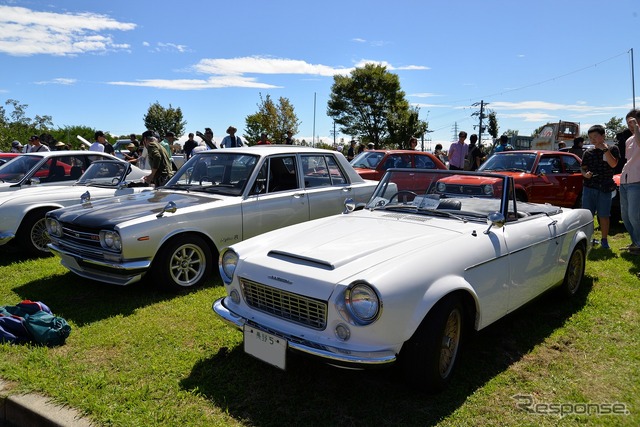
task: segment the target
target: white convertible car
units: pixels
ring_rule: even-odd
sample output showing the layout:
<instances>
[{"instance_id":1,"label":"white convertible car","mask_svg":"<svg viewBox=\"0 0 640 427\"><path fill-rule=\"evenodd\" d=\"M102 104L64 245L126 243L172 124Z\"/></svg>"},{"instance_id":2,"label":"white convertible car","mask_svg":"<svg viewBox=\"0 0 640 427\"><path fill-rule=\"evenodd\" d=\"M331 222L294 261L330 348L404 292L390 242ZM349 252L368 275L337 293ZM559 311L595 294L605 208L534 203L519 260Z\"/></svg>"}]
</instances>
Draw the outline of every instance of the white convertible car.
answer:
<instances>
[{"instance_id":1,"label":"white convertible car","mask_svg":"<svg viewBox=\"0 0 640 427\"><path fill-rule=\"evenodd\" d=\"M121 196L151 189L142 182L142 177L149 174L134 166L110 156L108 160L94 160L78 181L66 186L29 186L19 191L0 193L0 246L7 244L14 245L31 255L37 256L49 254L48 244L50 240L46 231L45 220L45 214L52 210L71 205L117 196Z\"/></svg>"},{"instance_id":2,"label":"white convertible car","mask_svg":"<svg viewBox=\"0 0 640 427\"><path fill-rule=\"evenodd\" d=\"M316 357L332 365L356 368L379 366L400 362L408 378L426 390L435 391L443 388L451 377L462 341L472 329L482 329L551 288L558 287L569 297L576 293L582 280L594 226L592 215L586 210L520 202L516 200L512 178L493 174L455 171L391 169L383 178L366 207L360 210L350 203L348 213L285 228L231 246L221 254L219 266L228 296L214 302L212 308L222 319L243 330L245 352L285 370L288 352L297 352ZM499 179L501 191L490 199L462 195L451 197L439 191L438 181L455 175L480 175Z\"/></svg>"},{"instance_id":3,"label":"white convertible car","mask_svg":"<svg viewBox=\"0 0 640 427\"><path fill-rule=\"evenodd\" d=\"M340 213L346 198L352 198L363 203L369 199L377 183L362 179L341 154L333 151L295 146L256 146L205 151L193 157L161 189L84 206L76 206L47 213L47 228L51 239L50 250L60 257L63 265L78 275L91 279L119 285L126 285L139 281L148 273L154 283L172 290L189 289L203 284L213 272L219 251L229 245L259 234L289 225Z\"/></svg>"}]
</instances>

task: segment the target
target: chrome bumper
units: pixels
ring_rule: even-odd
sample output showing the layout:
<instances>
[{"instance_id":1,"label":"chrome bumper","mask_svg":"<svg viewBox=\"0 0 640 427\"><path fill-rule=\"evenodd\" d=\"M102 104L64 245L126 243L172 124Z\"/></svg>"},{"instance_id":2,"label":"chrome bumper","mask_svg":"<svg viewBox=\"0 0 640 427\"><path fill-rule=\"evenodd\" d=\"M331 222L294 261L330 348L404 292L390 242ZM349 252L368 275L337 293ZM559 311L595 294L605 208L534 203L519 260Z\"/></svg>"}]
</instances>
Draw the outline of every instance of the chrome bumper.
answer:
<instances>
[{"instance_id":1,"label":"chrome bumper","mask_svg":"<svg viewBox=\"0 0 640 427\"><path fill-rule=\"evenodd\" d=\"M61 264L71 271L80 276L90 279L117 285L128 285L139 281L150 267L152 260L145 260L117 263L101 260L89 259L85 259L75 254L58 247L53 242L47 245L51 252L61 258Z\"/></svg>"},{"instance_id":2,"label":"chrome bumper","mask_svg":"<svg viewBox=\"0 0 640 427\"><path fill-rule=\"evenodd\" d=\"M320 344L274 330L270 328L265 328L238 315L227 308L224 304L224 297L213 302L212 310L227 323L234 327L242 330L245 324L249 324L253 327L278 336L287 340L289 350L305 354L305 355L318 358L328 364L340 367L362 369L386 366L395 362L397 358L395 352L388 350L369 352L363 352L347 350Z\"/></svg>"}]
</instances>

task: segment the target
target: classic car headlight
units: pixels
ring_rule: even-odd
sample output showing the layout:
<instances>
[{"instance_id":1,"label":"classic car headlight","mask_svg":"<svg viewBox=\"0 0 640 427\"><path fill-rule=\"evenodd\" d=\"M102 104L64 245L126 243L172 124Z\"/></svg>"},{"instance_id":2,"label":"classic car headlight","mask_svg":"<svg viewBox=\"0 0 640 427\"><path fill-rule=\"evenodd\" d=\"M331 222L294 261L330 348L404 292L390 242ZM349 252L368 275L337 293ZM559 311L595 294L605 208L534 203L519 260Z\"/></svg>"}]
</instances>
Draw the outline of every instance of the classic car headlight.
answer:
<instances>
[{"instance_id":1,"label":"classic car headlight","mask_svg":"<svg viewBox=\"0 0 640 427\"><path fill-rule=\"evenodd\" d=\"M446 184L442 182L438 182L436 188L438 192L444 193L446 190Z\"/></svg>"},{"instance_id":2,"label":"classic car headlight","mask_svg":"<svg viewBox=\"0 0 640 427\"><path fill-rule=\"evenodd\" d=\"M233 250L228 248L221 253L219 260L219 268L221 275L221 277L225 283L229 284L233 279L235 271L238 261L238 254Z\"/></svg>"},{"instance_id":3,"label":"classic car headlight","mask_svg":"<svg viewBox=\"0 0 640 427\"><path fill-rule=\"evenodd\" d=\"M381 306L380 300L376 292L369 284L362 282L357 282L350 285L345 292L345 303L353 318L361 325L367 325L372 323L378 318Z\"/></svg>"},{"instance_id":4,"label":"classic car headlight","mask_svg":"<svg viewBox=\"0 0 640 427\"><path fill-rule=\"evenodd\" d=\"M493 193L493 186L488 184L483 186L483 193L486 195L492 195Z\"/></svg>"},{"instance_id":5,"label":"classic car headlight","mask_svg":"<svg viewBox=\"0 0 640 427\"><path fill-rule=\"evenodd\" d=\"M62 227L59 222L55 219L51 218L47 218L46 220L46 224L48 232L50 236L61 237L62 237L63 233L62 231Z\"/></svg>"},{"instance_id":6,"label":"classic car headlight","mask_svg":"<svg viewBox=\"0 0 640 427\"><path fill-rule=\"evenodd\" d=\"M117 231L105 230L101 230L100 233L100 242L103 247L107 249L113 250L120 251L122 247L121 237Z\"/></svg>"}]
</instances>

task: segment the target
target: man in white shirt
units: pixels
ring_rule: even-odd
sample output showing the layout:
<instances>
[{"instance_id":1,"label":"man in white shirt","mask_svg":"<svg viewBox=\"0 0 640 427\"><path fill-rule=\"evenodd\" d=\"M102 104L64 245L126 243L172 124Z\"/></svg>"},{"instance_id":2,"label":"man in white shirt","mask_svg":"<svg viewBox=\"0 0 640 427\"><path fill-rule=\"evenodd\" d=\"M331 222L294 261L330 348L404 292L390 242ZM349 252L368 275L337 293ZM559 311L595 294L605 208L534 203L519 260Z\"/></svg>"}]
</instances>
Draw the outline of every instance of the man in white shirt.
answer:
<instances>
[{"instance_id":1,"label":"man in white shirt","mask_svg":"<svg viewBox=\"0 0 640 427\"><path fill-rule=\"evenodd\" d=\"M95 134L95 142L90 146L89 151L102 152L104 152L105 137L103 132L101 131L96 131Z\"/></svg>"}]
</instances>

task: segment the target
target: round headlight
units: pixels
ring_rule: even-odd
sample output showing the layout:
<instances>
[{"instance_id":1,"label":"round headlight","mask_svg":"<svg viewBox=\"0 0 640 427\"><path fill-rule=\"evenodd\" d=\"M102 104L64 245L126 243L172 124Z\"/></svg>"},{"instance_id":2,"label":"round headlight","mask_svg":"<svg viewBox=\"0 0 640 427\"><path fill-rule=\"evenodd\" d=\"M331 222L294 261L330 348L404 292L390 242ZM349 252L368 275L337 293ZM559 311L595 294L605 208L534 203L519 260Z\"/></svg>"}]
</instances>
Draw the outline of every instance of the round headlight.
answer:
<instances>
[{"instance_id":1,"label":"round headlight","mask_svg":"<svg viewBox=\"0 0 640 427\"><path fill-rule=\"evenodd\" d=\"M238 256L236 252L231 249L227 249L220 255L219 264L219 268L221 276L226 283L230 283L232 281L238 261Z\"/></svg>"},{"instance_id":2,"label":"round headlight","mask_svg":"<svg viewBox=\"0 0 640 427\"><path fill-rule=\"evenodd\" d=\"M122 246L121 243L121 239L118 232L109 230L101 232L102 243L105 248L120 251Z\"/></svg>"},{"instance_id":3,"label":"round headlight","mask_svg":"<svg viewBox=\"0 0 640 427\"><path fill-rule=\"evenodd\" d=\"M483 191L485 195L492 195L493 193L493 189L492 185L484 185L483 187Z\"/></svg>"},{"instance_id":4,"label":"round headlight","mask_svg":"<svg viewBox=\"0 0 640 427\"><path fill-rule=\"evenodd\" d=\"M442 182L438 182L436 187L438 192L444 193L446 190L446 184Z\"/></svg>"},{"instance_id":5,"label":"round headlight","mask_svg":"<svg viewBox=\"0 0 640 427\"><path fill-rule=\"evenodd\" d=\"M371 286L365 283L358 283L348 288L345 294L345 301L346 305L356 321L361 324L369 324L376 320L380 311L380 301L376 292Z\"/></svg>"},{"instance_id":6,"label":"round headlight","mask_svg":"<svg viewBox=\"0 0 640 427\"><path fill-rule=\"evenodd\" d=\"M49 234L53 236L60 237L62 236L62 228L59 222L55 219L47 219L46 221L48 232Z\"/></svg>"}]
</instances>

